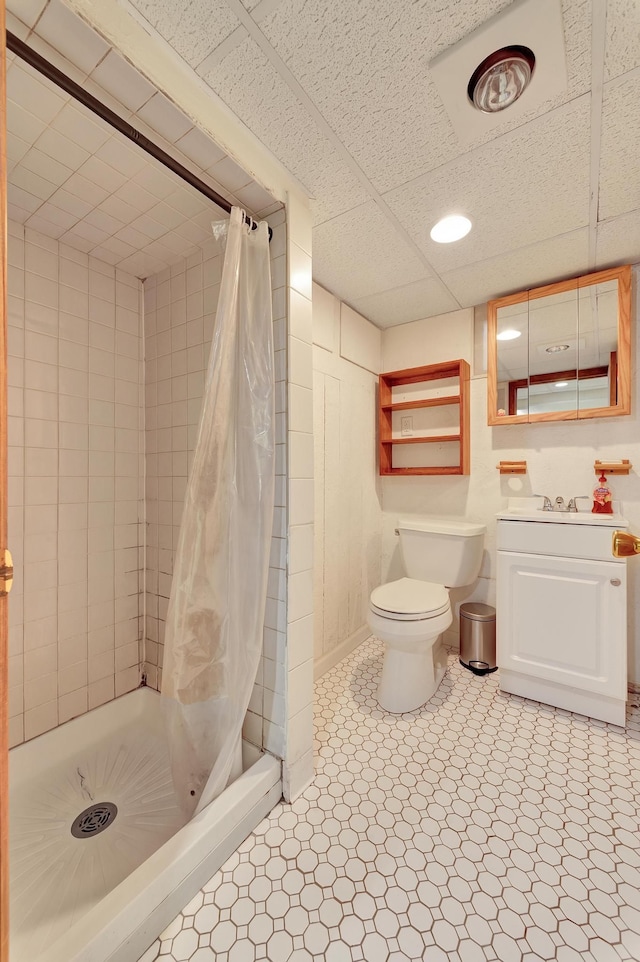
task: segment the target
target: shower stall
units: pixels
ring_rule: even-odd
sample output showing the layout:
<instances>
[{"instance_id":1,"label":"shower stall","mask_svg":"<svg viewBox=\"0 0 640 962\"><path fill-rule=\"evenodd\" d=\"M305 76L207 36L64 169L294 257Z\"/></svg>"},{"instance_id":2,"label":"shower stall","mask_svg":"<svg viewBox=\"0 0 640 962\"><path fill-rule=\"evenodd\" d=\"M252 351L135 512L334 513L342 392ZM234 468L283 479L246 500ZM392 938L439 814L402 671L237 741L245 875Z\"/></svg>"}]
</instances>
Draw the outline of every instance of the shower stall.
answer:
<instances>
[{"instance_id":1,"label":"shower stall","mask_svg":"<svg viewBox=\"0 0 640 962\"><path fill-rule=\"evenodd\" d=\"M11 851L11 961L135 960L281 797L283 651L281 613L285 603L286 533L283 497L286 477L286 230L284 209L159 94L150 89L140 104L128 103L127 122L142 129L152 152L147 154L75 98L72 84L62 88L14 53L8 53L8 288L9 538L16 572L10 601L9 668ZM160 704L166 621L184 503L196 444L222 272L223 252L210 227L225 214L210 199L218 193L222 204L248 207L269 224L276 382L276 495L259 663L243 725L242 764L225 790L190 819L179 804L171 776L169 747ZM133 70L121 60L119 73Z\"/></svg>"}]
</instances>

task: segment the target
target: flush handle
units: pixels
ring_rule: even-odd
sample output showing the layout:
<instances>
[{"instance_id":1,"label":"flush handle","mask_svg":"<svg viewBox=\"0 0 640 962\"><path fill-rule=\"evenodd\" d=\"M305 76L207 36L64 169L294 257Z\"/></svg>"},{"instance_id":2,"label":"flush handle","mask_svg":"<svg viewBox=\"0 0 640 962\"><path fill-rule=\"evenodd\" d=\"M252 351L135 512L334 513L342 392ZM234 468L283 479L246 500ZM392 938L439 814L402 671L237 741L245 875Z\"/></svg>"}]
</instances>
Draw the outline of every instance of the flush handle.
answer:
<instances>
[{"instance_id":1,"label":"flush handle","mask_svg":"<svg viewBox=\"0 0 640 962\"><path fill-rule=\"evenodd\" d=\"M617 587L621 585L621 580L617 578L615 578L610 580L610 584L613 586Z\"/></svg>"}]
</instances>

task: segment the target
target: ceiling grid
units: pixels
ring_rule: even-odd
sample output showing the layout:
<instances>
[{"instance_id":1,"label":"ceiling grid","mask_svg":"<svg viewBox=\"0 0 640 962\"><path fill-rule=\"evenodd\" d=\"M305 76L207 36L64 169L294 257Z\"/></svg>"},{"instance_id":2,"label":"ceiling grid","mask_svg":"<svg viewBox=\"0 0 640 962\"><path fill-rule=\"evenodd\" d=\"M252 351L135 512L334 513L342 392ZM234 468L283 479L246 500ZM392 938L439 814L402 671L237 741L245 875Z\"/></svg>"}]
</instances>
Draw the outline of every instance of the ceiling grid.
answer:
<instances>
[{"instance_id":1,"label":"ceiling grid","mask_svg":"<svg viewBox=\"0 0 640 962\"><path fill-rule=\"evenodd\" d=\"M634 0L557 0L563 19L567 88L526 112L506 113L498 127L460 144L431 74L431 61L501 14L527 5L528 0L367 0L337 5L331 0L191 0L178 13L174 0L107 0L131 14L223 102L313 196L315 279L383 328L473 305L492 296L640 258L640 176L633 165L640 149L640 5ZM447 213L464 213L475 225L468 236L452 246L436 245L428 236L433 223ZM50 43L64 44L53 17L61 0L9 0L9 9L27 8L51 27ZM163 98L145 109L149 120L171 135L162 122ZM90 78L99 83L109 57L119 56L113 51L97 64Z\"/></svg>"}]
</instances>

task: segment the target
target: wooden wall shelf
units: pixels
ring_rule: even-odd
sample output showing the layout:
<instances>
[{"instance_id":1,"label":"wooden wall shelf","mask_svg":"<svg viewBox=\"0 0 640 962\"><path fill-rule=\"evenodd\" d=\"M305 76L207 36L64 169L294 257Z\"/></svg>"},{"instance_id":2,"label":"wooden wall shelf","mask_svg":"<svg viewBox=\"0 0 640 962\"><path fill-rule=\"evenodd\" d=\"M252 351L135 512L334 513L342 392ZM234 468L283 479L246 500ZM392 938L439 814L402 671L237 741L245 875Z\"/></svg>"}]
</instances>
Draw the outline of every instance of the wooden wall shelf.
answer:
<instances>
[{"instance_id":1,"label":"wooden wall shelf","mask_svg":"<svg viewBox=\"0 0 640 962\"><path fill-rule=\"evenodd\" d=\"M391 372L379 376L379 469L381 475L422 475L426 476L443 475L468 475L470 470L469 415L469 364L464 359ZM441 407L448 405L459 407L459 429L454 433L433 434L404 437L393 436L393 413ZM393 453L396 446L411 444L455 444L459 447L456 463L430 466L393 466ZM450 379L458 379L458 393L451 394L452 387L448 384L444 388L449 393L408 400L393 401L394 389L409 385L427 385L434 381L446 381Z\"/></svg>"}]
</instances>

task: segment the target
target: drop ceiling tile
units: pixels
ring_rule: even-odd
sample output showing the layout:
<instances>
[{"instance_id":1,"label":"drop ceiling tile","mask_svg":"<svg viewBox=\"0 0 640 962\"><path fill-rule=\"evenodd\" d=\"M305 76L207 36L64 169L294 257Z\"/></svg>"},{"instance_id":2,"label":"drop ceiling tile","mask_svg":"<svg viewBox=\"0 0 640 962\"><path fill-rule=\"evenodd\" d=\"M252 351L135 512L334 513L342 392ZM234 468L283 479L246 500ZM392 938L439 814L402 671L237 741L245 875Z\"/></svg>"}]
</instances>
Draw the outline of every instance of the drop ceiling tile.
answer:
<instances>
[{"instance_id":1,"label":"drop ceiling tile","mask_svg":"<svg viewBox=\"0 0 640 962\"><path fill-rule=\"evenodd\" d=\"M457 310L460 306L452 295L447 292L442 282L435 278L428 278L404 286L359 298L352 302L353 308L383 329L421 319Z\"/></svg>"},{"instance_id":2,"label":"drop ceiling tile","mask_svg":"<svg viewBox=\"0 0 640 962\"><path fill-rule=\"evenodd\" d=\"M193 0L187 3L177 3L173 0L131 0L133 6L183 58L186 62L195 67L238 26L239 22L224 0Z\"/></svg>"},{"instance_id":3,"label":"drop ceiling tile","mask_svg":"<svg viewBox=\"0 0 640 962\"><path fill-rule=\"evenodd\" d=\"M633 75L627 78L623 77L606 85L603 99L598 216L601 221L623 213L640 208L640 180L638 173L640 150L640 124L638 120L638 104L640 100L640 75Z\"/></svg>"},{"instance_id":4,"label":"drop ceiling tile","mask_svg":"<svg viewBox=\"0 0 640 962\"><path fill-rule=\"evenodd\" d=\"M192 125L186 116L162 94L158 92L137 111L136 116L140 117L158 133L170 143L174 143L188 131Z\"/></svg>"},{"instance_id":5,"label":"drop ceiling tile","mask_svg":"<svg viewBox=\"0 0 640 962\"><path fill-rule=\"evenodd\" d=\"M463 307L471 307L503 295L552 282L586 272L588 268L588 229L585 228L545 240L541 243L506 252L496 257L477 262L442 275L442 279Z\"/></svg>"},{"instance_id":6,"label":"drop ceiling tile","mask_svg":"<svg viewBox=\"0 0 640 962\"><path fill-rule=\"evenodd\" d=\"M111 95L120 103L132 111L136 111L155 94L156 88L115 51L111 50L100 64L96 67L91 76L94 81Z\"/></svg>"},{"instance_id":7,"label":"drop ceiling tile","mask_svg":"<svg viewBox=\"0 0 640 962\"><path fill-rule=\"evenodd\" d=\"M356 4L335 4L334 0L319 0L311 5L302 0L285 0L260 27L318 108L379 190L389 189L456 155L459 145L426 66L432 58L472 30L491 15L508 5L508 0L489 0L481 5L471 0L439 5L439 9L405 0L382 4L377 0L361 0Z\"/></svg>"},{"instance_id":8,"label":"drop ceiling tile","mask_svg":"<svg viewBox=\"0 0 640 962\"><path fill-rule=\"evenodd\" d=\"M377 189L383 191L402 184L458 155L461 148L427 67L431 60L510 4L501 0L459 0L455 3L419 4L404 0L382 6L378 0L368 0L350 5L337 5L331 0L310 4L302 0L286 0L260 24L269 40ZM590 0L564 0L563 5L569 84L566 94L511 123L505 116L504 126L475 140L478 145L588 90L590 81Z\"/></svg>"},{"instance_id":9,"label":"drop ceiling tile","mask_svg":"<svg viewBox=\"0 0 640 962\"><path fill-rule=\"evenodd\" d=\"M62 54L75 66L86 74L90 73L108 52L109 46L93 29L76 15L60 0L50 0L36 26L36 33Z\"/></svg>"},{"instance_id":10,"label":"drop ceiling tile","mask_svg":"<svg viewBox=\"0 0 640 962\"><path fill-rule=\"evenodd\" d=\"M313 236L313 279L350 304L362 297L423 279L426 273L425 267L403 239L398 235L380 210L372 201L344 215L335 218L315 228Z\"/></svg>"},{"instance_id":11,"label":"drop ceiling tile","mask_svg":"<svg viewBox=\"0 0 640 962\"><path fill-rule=\"evenodd\" d=\"M47 0L8 0L6 9L30 27L34 26L38 18L46 6Z\"/></svg>"},{"instance_id":12,"label":"drop ceiling tile","mask_svg":"<svg viewBox=\"0 0 640 962\"><path fill-rule=\"evenodd\" d=\"M315 199L312 205L314 223L320 223L365 201L369 195L346 164L336 154L335 146L323 135L304 108L253 40L247 39L203 77L209 85L252 131L303 184ZM247 83L247 64L256 82Z\"/></svg>"},{"instance_id":13,"label":"drop ceiling tile","mask_svg":"<svg viewBox=\"0 0 640 962\"><path fill-rule=\"evenodd\" d=\"M605 78L608 81L635 68L640 65L640 5L637 0L607 0L606 21Z\"/></svg>"},{"instance_id":14,"label":"drop ceiling tile","mask_svg":"<svg viewBox=\"0 0 640 962\"><path fill-rule=\"evenodd\" d=\"M596 265L599 269L629 263L637 263L640 259L640 210L636 210L599 224L597 228L597 258Z\"/></svg>"},{"instance_id":15,"label":"drop ceiling tile","mask_svg":"<svg viewBox=\"0 0 640 962\"><path fill-rule=\"evenodd\" d=\"M439 274L587 225L589 216L590 97L584 96L461 157L386 195L385 199ZM462 240L452 244L437 244L428 236L432 227L441 217L452 213L464 214L472 220L473 230Z\"/></svg>"}]
</instances>

